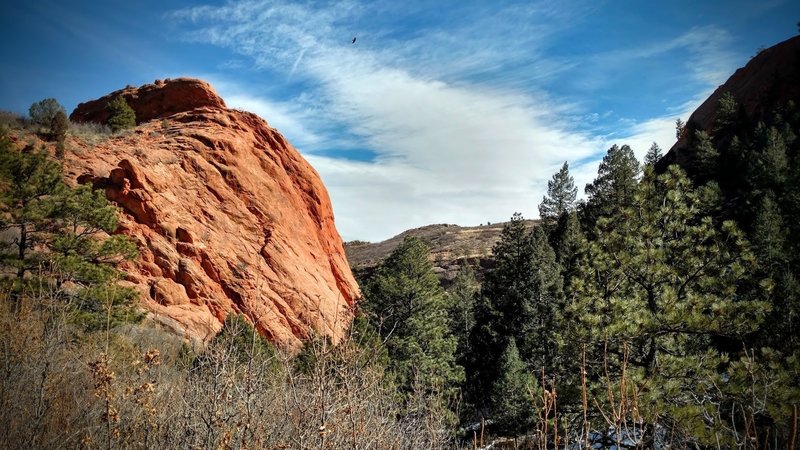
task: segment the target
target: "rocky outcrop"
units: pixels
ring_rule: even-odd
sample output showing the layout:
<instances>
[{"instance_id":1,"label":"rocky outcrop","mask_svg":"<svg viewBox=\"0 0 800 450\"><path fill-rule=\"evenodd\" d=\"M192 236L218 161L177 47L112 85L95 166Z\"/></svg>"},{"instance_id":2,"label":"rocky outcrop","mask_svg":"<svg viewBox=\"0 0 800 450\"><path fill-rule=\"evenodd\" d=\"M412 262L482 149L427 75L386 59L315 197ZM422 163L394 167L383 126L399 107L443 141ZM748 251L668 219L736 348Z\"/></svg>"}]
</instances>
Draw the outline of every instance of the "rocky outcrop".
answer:
<instances>
[{"instance_id":1,"label":"rocky outcrop","mask_svg":"<svg viewBox=\"0 0 800 450\"><path fill-rule=\"evenodd\" d=\"M294 349L313 333L339 340L349 325L359 290L348 265L334 219L329 197L317 173L283 137L255 114L225 108L224 103L208 84L199 80L179 79L124 90L79 106L70 117L82 121L101 120L103 100L121 93L135 110L140 121L158 119L141 124L131 132L93 146L77 141L69 143L76 149L64 163L69 178L104 189L108 198L124 209L119 231L130 236L137 243L141 257L125 268L128 283L140 290L144 306L157 321L192 339L204 341L215 335L229 312L246 314L260 332L275 342Z\"/></svg>"},{"instance_id":2,"label":"rocky outcrop","mask_svg":"<svg viewBox=\"0 0 800 450\"><path fill-rule=\"evenodd\" d=\"M214 108L225 108L225 104L209 84L202 80L187 78L157 80L152 84L148 84L138 88L130 86L111 93L98 99L79 104L69 117L72 122L85 122L106 123L109 117L107 106L110 101L119 96L123 97L127 103L134 111L139 124L155 119L168 117L178 113L205 107Z\"/></svg>"},{"instance_id":3,"label":"rocky outcrop","mask_svg":"<svg viewBox=\"0 0 800 450\"><path fill-rule=\"evenodd\" d=\"M483 279L483 274L494 266L492 248L499 239L505 222L491 225L483 225L475 227L466 227L450 224L435 224L405 231L399 235L378 243L354 241L345 244L346 254L353 270L362 278L368 278L374 271L407 236L420 238L431 250L429 257L443 286L448 288L457 275L461 265L466 264L474 269L479 280ZM526 221L531 226L537 225L538 221Z\"/></svg>"},{"instance_id":4,"label":"rocky outcrop","mask_svg":"<svg viewBox=\"0 0 800 450\"><path fill-rule=\"evenodd\" d=\"M672 163L687 164L687 150L690 140L690 130L704 130L710 132L714 127L720 98L726 93L731 93L742 109L742 113L753 123L764 119L778 107L790 100L800 103L800 36L796 36L772 47L762 50L743 67L739 69L704 102L697 109L688 119L685 132L659 164L659 168L663 168Z\"/></svg>"}]
</instances>

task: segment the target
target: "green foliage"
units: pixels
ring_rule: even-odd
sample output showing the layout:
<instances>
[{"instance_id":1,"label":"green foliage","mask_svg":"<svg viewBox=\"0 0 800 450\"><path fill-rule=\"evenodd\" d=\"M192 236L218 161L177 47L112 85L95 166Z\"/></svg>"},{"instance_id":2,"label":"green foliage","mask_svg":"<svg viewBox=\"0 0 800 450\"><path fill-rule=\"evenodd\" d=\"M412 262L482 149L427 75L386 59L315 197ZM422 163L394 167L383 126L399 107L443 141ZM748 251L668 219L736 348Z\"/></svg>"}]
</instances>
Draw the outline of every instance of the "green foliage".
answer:
<instances>
[{"instance_id":1,"label":"green foliage","mask_svg":"<svg viewBox=\"0 0 800 450\"><path fill-rule=\"evenodd\" d=\"M49 124L50 132L50 139L55 141L63 146L64 141L68 130L69 130L69 121L64 110L58 110L55 114Z\"/></svg>"},{"instance_id":2,"label":"green foliage","mask_svg":"<svg viewBox=\"0 0 800 450\"><path fill-rule=\"evenodd\" d=\"M655 141L653 143L646 154L644 160L644 166L654 166L663 156L662 150Z\"/></svg>"},{"instance_id":3,"label":"green foliage","mask_svg":"<svg viewBox=\"0 0 800 450\"><path fill-rule=\"evenodd\" d=\"M692 172L696 178L705 181L716 176L719 166L720 155L708 134L704 131L698 130L694 134L690 147L692 166Z\"/></svg>"},{"instance_id":4,"label":"green foliage","mask_svg":"<svg viewBox=\"0 0 800 450\"><path fill-rule=\"evenodd\" d=\"M621 148L614 144L604 157L599 167L597 178L591 183L586 186L585 191L589 198L582 211L581 217L585 230L591 233L595 223L602 217L610 217L617 216L619 211L632 203L640 170L639 165L631 148L624 144Z\"/></svg>"},{"instance_id":5,"label":"green foliage","mask_svg":"<svg viewBox=\"0 0 800 450\"><path fill-rule=\"evenodd\" d=\"M529 230L520 214L515 214L503 230L500 239L493 249L496 265L486 276L475 316L476 323L471 336L473 359L470 365L470 387L476 407L498 411L493 399L481 398L481 392L489 392L496 381L503 376L497 348L505 348L511 339L515 340L522 360L528 369L538 372L544 368L549 376L554 373L558 364L558 329L563 296L560 268L543 229L539 226Z\"/></svg>"},{"instance_id":6,"label":"green foliage","mask_svg":"<svg viewBox=\"0 0 800 450\"><path fill-rule=\"evenodd\" d=\"M277 365L277 351L271 343L257 331L244 315L238 314L231 312L227 316L220 331L212 340L211 345L223 346L229 349L239 361L243 363L253 360L274 360Z\"/></svg>"},{"instance_id":7,"label":"green foliage","mask_svg":"<svg viewBox=\"0 0 800 450\"><path fill-rule=\"evenodd\" d=\"M743 234L731 221L718 225L704 213L708 208L702 201L709 196L695 189L684 173L674 165L664 175L645 177L636 191L632 206L622 208L620 220L600 219L597 228L597 241L590 242L574 281L574 297L568 308L569 316L578 323L573 330L575 340L587 343L598 352L591 360L603 362L605 352L615 370L619 371L625 356L633 375L647 381L650 400L658 411L672 410L677 418L680 407L693 408L698 379L707 379L725 359L725 355L716 351L712 343L723 341L734 343L758 327L769 307L764 301L763 293L746 289L758 264Z\"/></svg>"},{"instance_id":8,"label":"green foliage","mask_svg":"<svg viewBox=\"0 0 800 450\"><path fill-rule=\"evenodd\" d=\"M61 166L50 159L44 150L35 150L31 147L27 147L21 151L16 151L4 135L0 140L0 210L0 227L16 236L10 242L3 240L0 255L4 266L16 269L15 291L19 291L25 281L25 275L30 271L39 267L44 258L40 250L41 246L45 244L50 233L50 220L56 213L52 198L65 189L61 181Z\"/></svg>"},{"instance_id":9,"label":"green foliage","mask_svg":"<svg viewBox=\"0 0 800 450\"><path fill-rule=\"evenodd\" d=\"M109 113L108 125L114 133L127 129L135 127L136 123L135 111L130 107L122 96L116 96L107 106Z\"/></svg>"},{"instance_id":10,"label":"green foliage","mask_svg":"<svg viewBox=\"0 0 800 450\"><path fill-rule=\"evenodd\" d=\"M46 152L27 148L20 152L13 149L8 141L3 139L0 154L0 227L15 238L4 242L0 250L3 266L15 268L14 278L4 280L10 282L12 291L18 296L26 290L47 288L59 297L70 299L76 308L75 318L89 328L101 327L138 319L140 315L133 306L134 290L116 285L122 274L115 267L116 263L134 258L137 253L136 245L123 235L103 236L117 229L117 211L100 191L92 191L89 186L68 187L62 182L60 165L49 158Z\"/></svg>"},{"instance_id":11,"label":"green foliage","mask_svg":"<svg viewBox=\"0 0 800 450\"><path fill-rule=\"evenodd\" d=\"M534 406L533 396L538 390L538 383L521 359L514 338L511 338L499 360L500 377L493 385L491 394L496 403L496 409L497 413L494 417L499 432L514 436L524 433L533 428L537 411Z\"/></svg>"},{"instance_id":12,"label":"green foliage","mask_svg":"<svg viewBox=\"0 0 800 450\"><path fill-rule=\"evenodd\" d=\"M57 114L60 112L66 116L64 107L57 102L55 98L48 98L32 104L29 109L29 115L32 122L41 126L49 127Z\"/></svg>"},{"instance_id":13,"label":"green foliage","mask_svg":"<svg viewBox=\"0 0 800 450\"><path fill-rule=\"evenodd\" d=\"M468 264L462 264L452 285L447 293L449 305L450 333L456 340L457 344L456 353L456 361L463 366L472 352L469 339L469 334L475 323L475 305L480 286L475 277L474 271Z\"/></svg>"},{"instance_id":14,"label":"green foliage","mask_svg":"<svg viewBox=\"0 0 800 450\"><path fill-rule=\"evenodd\" d=\"M552 178L548 183L548 190L539 206L540 218L550 225L558 220L562 215L571 213L575 208L575 203L577 192L577 188L572 177L569 173L568 162L564 162L562 167Z\"/></svg>"},{"instance_id":15,"label":"green foliage","mask_svg":"<svg viewBox=\"0 0 800 450\"><path fill-rule=\"evenodd\" d=\"M419 239L407 237L385 261L365 290L364 308L376 321L390 357L389 370L394 373L399 390L406 395L410 395L421 380L431 388L441 390L448 395L454 394L457 387L463 379L463 369L455 363L456 339L449 334L447 299L428 258L429 250Z\"/></svg>"},{"instance_id":16,"label":"green foliage","mask_svg":"<svg viewBox=\"0 0 800 450\"><path fill-rule=\"evenodd\" d=\"M723 93L718 102L718 106L715 124L715 132L731 126L737 124L739 117L739 106L734 97L730 92Z\"/></svg>"},{"instance_id":17,"label":"green foliage","mask_svg":"<svg viewBox=\"0 0 800 450\"><path fill-rule=\"evenodd\" d=\"M675 122L675 128L676 132L675 133L676 139L681 139L686 129L686 124L679 118L677 118Z\"/></svg>"}]
</instances>

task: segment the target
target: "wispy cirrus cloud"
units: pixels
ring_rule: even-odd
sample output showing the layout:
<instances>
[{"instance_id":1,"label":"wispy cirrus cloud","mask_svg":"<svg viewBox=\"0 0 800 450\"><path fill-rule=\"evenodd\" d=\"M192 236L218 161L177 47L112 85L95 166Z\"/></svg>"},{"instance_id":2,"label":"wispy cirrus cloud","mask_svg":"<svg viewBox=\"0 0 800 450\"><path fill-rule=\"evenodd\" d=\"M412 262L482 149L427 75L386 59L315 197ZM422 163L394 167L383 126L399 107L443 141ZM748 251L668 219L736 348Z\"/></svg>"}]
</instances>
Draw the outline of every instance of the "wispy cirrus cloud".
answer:
<instances>
[{"instance_id":1,"label":"wispy cirrus cloud","mask_svg":"<svg viewBox=\"0 0 800 450\"><path fill-rule=\"evenodd\" d=\"M673 132L674 118L659 117L627 123L621 132L613 135L575 124L574 117L586 117L586 106L549 95L545 88L584 62L569 57L548 55L545 51L548 39L591 8L589 3L561 4L555 9L550 2L530 2L468 8L448 7L437 9L429 4L398 5L390 2L318 4L281 2L276 0L243 0L218 7L204 6L175 11L170 17L191 24L187 39L214 44L251 59L256 68L273 75L263 81L290 80L279 101L229 88L228 104L257 112L288 136L318 170L331 194L339 228L345 239L382 240L407 228L444 222L468 225L507 219L515 210L534 218L549 177L566 160L570 162L579 187L595 176L597 160L614 137L628 138L642 155L653 141ZM698 29L663 43L631 52L607 56L634 61L682 48L706 58L695 75L704 82L715 79L726 62L721 47L724 36L716 36L711 47L697 46L695 38L714 36L715 29ZM366 149L373 156L368 159L347 157L346 149ZM441 14L436 22L424 22L435 13ZM353 35L359 36L356 44L349 43ZM718 54L723 60L706 59Z\"/></svg>"}]
</instances>

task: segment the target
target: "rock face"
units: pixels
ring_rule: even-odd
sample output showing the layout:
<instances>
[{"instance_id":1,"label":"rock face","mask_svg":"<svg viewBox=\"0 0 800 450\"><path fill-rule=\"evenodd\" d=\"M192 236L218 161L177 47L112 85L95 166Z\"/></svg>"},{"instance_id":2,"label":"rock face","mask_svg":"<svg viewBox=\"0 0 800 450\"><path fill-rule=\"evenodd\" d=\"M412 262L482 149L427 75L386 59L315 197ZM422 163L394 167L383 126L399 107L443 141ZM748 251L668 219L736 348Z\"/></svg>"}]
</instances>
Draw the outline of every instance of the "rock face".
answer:
<instances>
[{"instance_id":1,"label":"rock face","mask_svg":"<svg viewBox=\"0 0 800 450\"><path fill-rule=\"evenodd\" d=\"M743 67L739 69L722 85L692 114L687 122L687 129L703 130L710 131L714 125L719 101L724 93L729 92L743 109L744 113L755 122L763 119L777 107L789 100L800 103L800 36L796 36L769 48L762 50ZM660 163L660 167L676 162L680 164L687 163L685 151L688 146L688 133L684 133Z\"/></svg>"},{"instance_id":2,"label":"rock face","mask_svg":"<svg viewBox=\"0 0 800 450\"><path fill-rule=\"evenodd\" d=\"M281 135L255 114L229 109L209 85L201 80L178 79L119 91L101 99L82 104L70 115L74 121L102 121L105 100L120 94L126 98L142 124L131 132L91 147L78 141L70 144L79 148L65 161L67 175L80 183L93 183L124 210L119 231L132 237L139 247L140 258L125 268L128 282L140 290L143 303L156 320L193 340L206 341L215 335L229 312L246 314L261 333L273 341L293 349L312 333L338 340L350 324L353 306L360 294L345 257L343 245L335 226L329 196L317 173Z\"/></svg>"},{"instance_id":3,"label":"rock face","mask_svg":"<svg viewBox=\"0 0 800 450\"><path fill-rule=\"evenodd\" d=\"M475 227L465 227L449 224L436 224L409 230L387 240L377 243L354 241L345 244L346 254L353 270L360 276L366 278L376 269L403 240L407 236L418 237L431 249L430 259L443 286L448 287L456 276L462 264L467 264L475 270L478 279L481 280L485 271L495 266L491 249L500 237L505 222L491 225L483 225ZM534 226L539 221L527 221L530 226Z\"/></svg>"},{"instance_id":4,"label":"rock face","mask_svg":"<svg viewBox=\"0 0 800 450\"><path fill-rule=\"evenodd\" d=\"M148 84L138 88L130 87L116 91L98 99L79 104L69 117L72 122L88 122L105 123L108 119L107 103L121 95L136 113L137 123L140 124L154 119L165 118L178 113L204 107L215 108L225 108L225 104L209 84L201 80L185 78L157 80L152 84Z\"/></svg>"}]
</instances>

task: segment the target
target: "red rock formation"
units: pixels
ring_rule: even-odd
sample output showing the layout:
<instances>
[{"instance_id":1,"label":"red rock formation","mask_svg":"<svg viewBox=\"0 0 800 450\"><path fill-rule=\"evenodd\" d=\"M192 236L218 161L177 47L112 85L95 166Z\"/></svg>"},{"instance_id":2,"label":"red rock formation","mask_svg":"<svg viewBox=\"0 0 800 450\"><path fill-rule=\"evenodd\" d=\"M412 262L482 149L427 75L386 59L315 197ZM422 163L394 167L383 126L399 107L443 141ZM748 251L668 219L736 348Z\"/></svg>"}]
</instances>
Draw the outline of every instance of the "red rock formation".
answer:
<instances>
[{"instance_id":1,"label":"red rock formation","mask_svg":"<svg viewBox=\"0 0 800 450\"><path fill-rule=\"evenodd\" d=\"M790 100L800 103L800 36L796 36L772 47L762 50L743 67L739 69L722 85L692 114L687 122L687 128L699 129L709 131L713 128L720 98L726 92L730 93L743 108L746 115L754 121L762 120L777 107ZM685 151L688 145L688 135L684 134L672 148L665 158L664 164L673 162L684 163L686 158Z\"/></svg>"},{"instance_id":2,"label":"red rock formation","mask_svg":"<svg viewBox=\"0 0 800 450\"><path fill-rule=\"evenodd\" d=\"M106 123L108 119L108 112L106 108L109 102L118 96L122 96L135 112L138 124L158 118L168 117L174 114L203 107L220 108L225 108L225 104L209 84L201 80L185 78L157 80L152 84L148 84L138 88L130 87L116 91L98 99L79 104L69 117L72 122L89 122Z\"/></svg>"},{"instance_id":3,"label":"red rock formation","mask_svg":"<svg viewBox=\"0 0 800 450\"><path fill-rule=\"evenodd\" d=\"M160 120L144 123L131 132L92 147L86 146L65 161L69 178L105 189L107 196L124 210L119 231L132 237L139 247L140 259L126 268L128 281L141 290L143 303L156 320L193 339L206 340L215 334L230 311L247 314L266 337L289 347L296 347L313 332L338 340L350 323L352 307L359 294L336 229L329 196L317 173L281 135L255 114L228 109L207 82L182 79L122 91L141 120L164 118L166 125ZM103 114L96 108L104 99L81 104L71 116L75 120L95 120Z\"/></svg>"}]
</instances>

